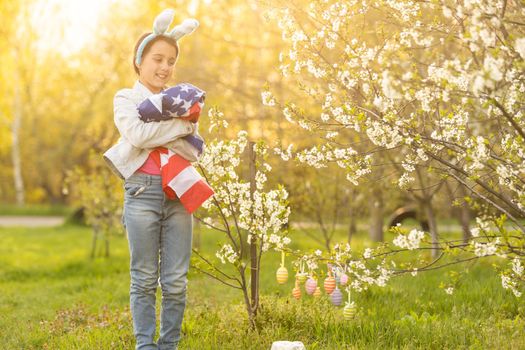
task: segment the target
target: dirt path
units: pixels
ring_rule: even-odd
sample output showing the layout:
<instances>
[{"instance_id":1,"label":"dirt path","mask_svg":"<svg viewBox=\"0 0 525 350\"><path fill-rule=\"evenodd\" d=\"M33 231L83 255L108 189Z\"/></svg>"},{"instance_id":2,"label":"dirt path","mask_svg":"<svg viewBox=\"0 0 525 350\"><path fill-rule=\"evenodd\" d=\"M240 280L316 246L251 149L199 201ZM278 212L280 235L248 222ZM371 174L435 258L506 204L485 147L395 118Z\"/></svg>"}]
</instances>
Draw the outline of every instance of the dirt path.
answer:
<instances>
[{"instance_id":1,"label":"dirt path","mask_svg":"<svg viewBox=\"0 0 525 350\"><path fill-rule=\"evenodd\" d=\"M0 227L13 227L17 226L28 227L49 227L58 226L63 224L65 219L64 217L56 216L0 216Z\"/></svg>"}]
</instances>

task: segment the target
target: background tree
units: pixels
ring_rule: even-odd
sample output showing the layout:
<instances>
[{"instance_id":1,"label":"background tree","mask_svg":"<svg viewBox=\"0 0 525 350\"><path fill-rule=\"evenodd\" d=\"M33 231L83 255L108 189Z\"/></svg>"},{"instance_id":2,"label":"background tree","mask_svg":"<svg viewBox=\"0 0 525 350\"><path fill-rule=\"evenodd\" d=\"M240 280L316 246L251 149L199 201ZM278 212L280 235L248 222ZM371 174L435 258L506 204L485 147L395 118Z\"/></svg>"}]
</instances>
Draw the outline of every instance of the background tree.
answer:
<instances>
[{"instance_id":1,"label":"background tree","mask_svg":"<svg viewBox=\"0 0 525 350\"><path fill-rule=\"evenodd\" d=\"M287 204L287 192L281 185L276 189L266 190L267 175L271 170L271 166L264 160L268 156L267 147L262 143L249 143L246 131L241 131L236 138L231 140L215 139L209 143L199 163L199 167L209 184L214 188L215 195L203 205L207 216L201 223L224 235L219 244L220 248L215 254L222 264L234 265L225 267L201 251L193 250L200 260L200 264L194 264L195 268L223 283L242 292L251 326L256 327L256 318L259 305L259 285L262 256L271 248L282 250L290 241L283 228L288 221L290 210ZM249 161L252 171L248 180L241 178L238 166L247 146L252 148L249 152ZM222 121L213 117L220 125ZM211 110L218 115L218 110Z\"/></svg>"},{"instance_id":2,"label":"background tree","mask_svg":"<svg viewBox=\"0 0 525 350\"><path fill-rule=\"evenodd\" d=\"M121 235L124 233L122 220L123 212L123 187L119 178L113 175L106 165L99 157L97 153L92 152L88 160L91 164L89 173L79 167L73 170L68 172L65 182L64 193L71 197L71 201L81 208L86 223L92 227L93 231L91 250L89 255L91 259L95 258L97 254L106 257L110 257L110 242L112 236Z\"/></svg>"},{"instance_id":3,"label":"background tree","mask_svg":"<svg viewBox=\"0 0 525 350\"><path fill-rule=\"evenodd\" d=\"M522 7L518 2L501 0L497 1L385 2L381 1L361 2L331 1L311 2L306 6L300 2L279 2L275 12L282 32L289 45L282 53L281 73L288 78L289 84L302 84L304 93L302 100L279 101L268 91L264 92L266 105L276 105L305 130L331 136L323 146L298 153L297 158L309 154L304 161L316 167L319 162L334 161L347 170L347 178L356 184L377 166L376 151L391 152L404 169L398 180L399 187L415 190L417 175L425 172L434 174L438 178L450 178L467 189L469 197L476 198L488 208L473 232L473 241L457 246L479 257L497 254L507 261L522 260L525 229L521 221L525 213L524 172L524 134L523 111L525 44ZM450 248L446 242L437 243L434 238L433 246L434 254ZM361 137L362 144L358 151L350 141L356 133ZM436 183L420 180L421 189L432 188ZM315 103L321 108L321 114L307 113ZM513 223L509 232L501 223L507 218Z\"/></svg>"}]
</instances>

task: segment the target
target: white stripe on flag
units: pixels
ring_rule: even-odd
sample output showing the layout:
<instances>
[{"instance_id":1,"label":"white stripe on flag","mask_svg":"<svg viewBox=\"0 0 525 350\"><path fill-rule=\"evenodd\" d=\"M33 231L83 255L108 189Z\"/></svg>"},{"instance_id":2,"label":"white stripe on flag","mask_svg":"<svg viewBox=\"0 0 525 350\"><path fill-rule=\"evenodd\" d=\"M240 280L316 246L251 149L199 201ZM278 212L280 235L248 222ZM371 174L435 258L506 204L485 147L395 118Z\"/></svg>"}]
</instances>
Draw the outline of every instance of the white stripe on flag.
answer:
<instances>
[{"instance_id":1,"label":"white stripe on flag","mask_svg":"<svg viewBox=\"0 0 525 350\"><path fill-rule=\"evenodd\" d=\"M160 151L160 155L161 167L166 166L164 165L168 164L169 160L172 156L176 154L175 152L174 152L170 149L169 148L167 153L161 152Z\"/></svg>"},{"instance_id":2,"label":"white stripe on flag","mask_svg":"<svg viewBox=\"0 0 525 350\"><path fill-rule=\"evenodd\" d=\"M193 166L188 166L183 170L169 182L168 186L172 188L175 192L179 198L190 188L197 182L201 180L201 176Z\"/></svg>"},{"instance_id":3,"label":"white stripe on flag","mask_svg":"<svg viewBox=\"0 0 525 350\"><path fill-rule=\"evenodd\" d=\"M161 114L162 112L162 100L163 94L157 94L149 97L150 101L156 108Z\"/></svg>"},{"instance_id":4,"label":"white stripe on flag","mask_svg":"<svg viewBox=\"0 0 525 350\"><path fill-rule=\"evenodd\" d=\"M168 163L169 157L169 153L167 154L162 152L160 153L160 157L161 167L162 167Z\"/></svg>"}]
</instances>

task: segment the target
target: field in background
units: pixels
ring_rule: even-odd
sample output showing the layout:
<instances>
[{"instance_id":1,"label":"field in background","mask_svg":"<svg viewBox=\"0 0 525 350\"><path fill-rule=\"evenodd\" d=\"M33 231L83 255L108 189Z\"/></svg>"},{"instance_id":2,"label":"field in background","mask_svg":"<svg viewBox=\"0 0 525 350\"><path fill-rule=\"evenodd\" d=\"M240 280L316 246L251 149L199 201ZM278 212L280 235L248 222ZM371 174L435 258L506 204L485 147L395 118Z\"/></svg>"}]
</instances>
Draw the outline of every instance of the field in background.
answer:
<instances>
[{"instance_id":1,"label":"field in background","mask_svg":"<svg viewBox=\"0 0 525 350\"><path fill-rule=\"evenodd\" d=\"M343 321L341 308L333 307L324 296L320 300L305 296L300 302L291 298L292 280L283 286L277 285L273 276L279 264L280 255L273 252L262 258L260 332L248 331L246 316L240 293L202 275L190 272L187 309L183 327L184 337L179 349L268 349L274 340L300 340L310 349L383 349L387 348L462 349L516 349L525 348L525 308L522 301L501 288L500 281L488 260L454 268L461 270L468 268L469 272L451 297L438 287L444 276L444 272L420 273L418 277L405 276L396 278L385 288L378 287L354 296L359 309L356 320ZM57 228L0 228L0 344L6 349L132 349L134 344L128 303L129 277L127 241L124 237L115 237L111 244L112 256L108 259L98 258L92 261L87 258L91 240L91 230L84 227L69 225ZM202 251L212 256L221 237L218 233L203 231L200 238ZM317 249L321 247L297 232L290 234L296 247ZM358 234L351 245L358 250L370 244L364 234ZM344 240L346 232L340 231L339 236Z\"/></svg>"}]
</instances>

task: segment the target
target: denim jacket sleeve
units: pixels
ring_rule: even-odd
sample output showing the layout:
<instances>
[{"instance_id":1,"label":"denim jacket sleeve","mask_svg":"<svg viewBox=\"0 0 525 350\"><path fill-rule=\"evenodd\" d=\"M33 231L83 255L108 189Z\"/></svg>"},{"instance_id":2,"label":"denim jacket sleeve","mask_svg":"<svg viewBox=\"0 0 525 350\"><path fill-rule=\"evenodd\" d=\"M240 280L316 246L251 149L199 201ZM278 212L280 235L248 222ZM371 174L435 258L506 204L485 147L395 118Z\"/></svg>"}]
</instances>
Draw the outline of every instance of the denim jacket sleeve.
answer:
<instances>
[{"instance_id":1,"label":"denim jacket sleeve","mask_svg":"<svg viewBox=\"0 0 525 350\"><path fill-rule=\"evenodd\" d=\"M129 88L118 91L114 98L114 121L122 137L124 138L134 146L141 149L152 148L162 146L179 138L194 132L194 126L188 121L178 119L174 119L153 123L145 123L139 119L139 115L136 104L132 97L133 91Z\"/></svg>"}]
</instances>

